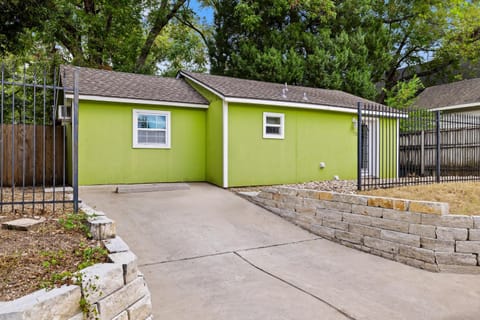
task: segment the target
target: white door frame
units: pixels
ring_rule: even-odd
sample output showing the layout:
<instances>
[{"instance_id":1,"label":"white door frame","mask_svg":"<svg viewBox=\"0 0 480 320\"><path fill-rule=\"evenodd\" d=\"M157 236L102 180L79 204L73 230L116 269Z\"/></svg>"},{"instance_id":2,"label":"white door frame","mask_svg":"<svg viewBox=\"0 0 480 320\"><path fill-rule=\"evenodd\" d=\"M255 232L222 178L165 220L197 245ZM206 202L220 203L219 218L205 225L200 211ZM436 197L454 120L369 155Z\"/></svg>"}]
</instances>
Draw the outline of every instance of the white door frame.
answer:
<instances>
[{"instance_id":1,"label":"white door frame","mask_svg":"<svg viewBox=\"0 0 480 320\"><path fill-rule=\"evenodd\" d=\"M379 120L380 119L376 118L367 117L362 119L362 125L366 125L368 128L368 138L367 136L368 143L367 154L368 158L367 161L368 167L364 169L362 163L362 176L378 177L379 173L379 164L380 154L379 156L380 132ZM365 132L362 130L362 134Z\"/></svg>"}]
</instances>

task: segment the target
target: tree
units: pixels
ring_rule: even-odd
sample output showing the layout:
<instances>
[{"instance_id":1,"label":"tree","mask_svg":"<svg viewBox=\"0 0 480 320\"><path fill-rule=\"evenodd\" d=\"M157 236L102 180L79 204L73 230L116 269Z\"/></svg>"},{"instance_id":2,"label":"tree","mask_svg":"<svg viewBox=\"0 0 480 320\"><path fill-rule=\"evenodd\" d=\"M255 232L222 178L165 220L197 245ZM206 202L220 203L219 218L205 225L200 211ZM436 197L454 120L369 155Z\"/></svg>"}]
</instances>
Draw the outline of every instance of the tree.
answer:
<instances>
[{"instance_id":1,"label":"tree","mask_svg":"<svg viewBox=\"0 0 480 320\"><path fill-rule=\"evenodd\" d=\"M48 0L40 1L28 0L27 3L36 3L36 7L25 9L25 14L31 11L48 12L48 19L42 18L41 23L23 23L21 27L13 30L26 39L21 45L26 49L25 57L34 52L48 52L48 56L57 55L75 65L112 69L122 71L152 74L159 72L158 67L168 63L172 68L185 66L195 70L202 70L205 65L205 46L197 32L202 29L194 12L190 9L188 0L85 0L81 1L61 0ZM0 40L4 38L11 38L6 29L0 36ZM174 39L182 43L179 45L171 45ZM11 48L7 48L4 53L12 52ZM20 5L16 5L11 11L17 10ZM181 61L182 57L189 61Z\"/></svg>"},{"instance_id":2,"label":"tree","mask_svg":"<svg viewBox=\"0 0 480 320\"><path fill-rule=\"evenodd\" d=\"M305 1L280 0L254 1L227 0L210 2L215 7L214 34L209 44L210 61L212 73L276 82L281 82L343 90L371 98L375 96L375 87L370 81L372 68L367 62L368 51L364 34L356 30L341 30L334 32L329 26L335 16L333 2L329 0Z\"/></svg>"},{"instance_id":3,"label":"tree","mask_svg":"<svg viewBox=\"0 0 480 320\"><path fill-rule=\"evenodd\" d=\"M408 116L408 117L400 119L400 132L417 132L421 130L429 130L433 128L435 124L435 115L431 110L420 108L412 108L417 96L418 92L424 88L422 82L418 77L414 76L411 80L405 81L400 81L389 91L384 92L386 96L385 103L389 106L404 111Z\"/></svg>"},{"instance_id":4,"label":"tree","mask_svg":"<svg viewBox=\"0 0 480 320\"><path fill-rule=\"evenodd\" d=\"M401 110L410 108L413 104L419 91L423 89L424 87L421 80L418 77L414 76L411 80L407 81L400 81L389 91L384 90L386 95L386 99L385 101L388 106Z\"/></svg>"},{"instance_id":5,"label":"tree","mask_svg":"<svg viewBox=\"0 0 480 320\"><path fill-rule=\"evenodd\" d=\"M207 71L208 62L206 46L205 43L197 33L190 27L177 20L175 20L165 27L155 41L152 51L153 56L161 57L164 59L160 66L160 75L173 77L177 75L178 70L186 70L196 72L203 72Z\"/></svg>"},{"instance_id":6,"label":"tree","mask_svg":"<svg viewBox=\"0 0 480 320\"><path fill-rule=\"evenodd\" d=\"M455 0L427 0L398 0L396 1L385 1L385 5L379 4L375 7L375 11L382 19L388 33L389 43L389 51L392 57L385 70L383 80L387 91L392 89L398 81L407 81L415 77L423 77L451 79L462 62L475 60L479 58L480 12L480 2L476 0L469 1ZM378 100L385 101L385 91L383 91ZM400 68L404 69L402 73L397 72Z\"/></svg>"},{"instance_id":7,"label":"tree","mask_svg":"<svg viewBox=\"0 0 480 320\"><path fill-rule=\"evenodd\" d=\"M413 76L438 75L448 70L448 66L455 67L462 60L471 60L479 56L480 12L478 0L390 0L280 1L215 0L207 2L215 8L215 32L209 47L210 56L213 73L230 75L282 82L286 81L306 85L340 89L371 98L376 96L371 83L381 83L390 92L400 80L411 80ZM378 102L385 102L385 91L380 91ZM399 68L404 68L405 73L399 73Z\"/></svg>"},{"instance_id":8,"label":"tree","mask_svg":"<svg viewBox=\"0 0 480 320\"><path fill-rule=\"evenodd\" d=\"M19 52L25 47L21 37L26 29L41 26L43 22L47 17L48 9L51 5L51 0L0 0L0 6L1 10L0 19L0 56L8 52Z\"/></svg>"}]
</instances>

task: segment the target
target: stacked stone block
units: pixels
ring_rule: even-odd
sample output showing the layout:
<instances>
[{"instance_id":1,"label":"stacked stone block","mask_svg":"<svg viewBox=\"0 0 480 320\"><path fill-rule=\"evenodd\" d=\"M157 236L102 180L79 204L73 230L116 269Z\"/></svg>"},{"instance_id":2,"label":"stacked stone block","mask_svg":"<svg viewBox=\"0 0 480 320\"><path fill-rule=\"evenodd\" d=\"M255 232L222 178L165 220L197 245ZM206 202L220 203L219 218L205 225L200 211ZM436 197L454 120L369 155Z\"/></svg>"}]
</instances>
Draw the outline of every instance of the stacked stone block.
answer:
<instances>
[{"instance_id":1,"label":"stacked stone block","mask_svg":"<svg viewBox=\"0 0 480 320\"><path fill-rule=\"evenodd\" d=\"M252 201L310 231L320 236L347 246L422 269L439 272L480 273L480 216L450 215L447 203L396 199L384 197L344 194L332 192L299 189L286 187L268 187L257 193L249 193L245 196Z\"/></svg>"},{"instance_id":2,"label":"stacked stone block","mask_svg":"<svg viewBox=\"0 0 480 320\"><path fill-rule=\"evenodd\" d=\"M137 267L137 258L124 241L115 234L115 222L101 213L83 205L81 209L87 213L91 232L94 239L102 240L109 253L110 263L97 264L82 270L81 285L64 286L50 290L39 290L29 295L10 302L0 302L0 320L54 319L65 320L97 319L102 320L153 320L150 293L143 277ZM80 302L81 298L85 300L90 311L88 315L80 309Z\"/></svg>"}]
</instances>

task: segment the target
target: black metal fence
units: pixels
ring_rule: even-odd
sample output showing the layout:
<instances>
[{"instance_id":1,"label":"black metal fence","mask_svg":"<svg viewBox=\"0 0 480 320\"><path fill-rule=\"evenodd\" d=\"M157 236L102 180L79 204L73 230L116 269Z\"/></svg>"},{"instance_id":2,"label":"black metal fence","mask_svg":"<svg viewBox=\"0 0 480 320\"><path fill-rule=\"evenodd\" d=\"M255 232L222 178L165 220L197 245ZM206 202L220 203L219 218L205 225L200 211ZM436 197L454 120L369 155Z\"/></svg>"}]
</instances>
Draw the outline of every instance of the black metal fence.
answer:
<instances>
[{"instance_id":1,"label":"black metal fence","mask_svg":"<svg viewBox=\"0 0 480 320\"><path fill-rule=\"evenodd\" d=\"M480 181L480 116L464 113L450 113L417 109L397 111L380 105L364 105L359 102L358 109L357 131L358 135L358 177L357 186L359 190L439 182L458 181Z\"/></svg>"},{"instance_id":2,"label":"black metal fence","mask_svg":"<svg viewBox=\"0 0 480 320\"><path fill-rule=\"evenodd\" d=\"M9 64L2 63L1 68L0 142L0 214L9 211L35 214L60 210L78 210L77 156L76 151L78 133L77 120L68 115L68 104L72 105L73 113L77 115L78 97L78 88L66 88L61 85L59 67ZM73 103L65 99L65 92L75 93Z\"/></svg>"}]
</instances>

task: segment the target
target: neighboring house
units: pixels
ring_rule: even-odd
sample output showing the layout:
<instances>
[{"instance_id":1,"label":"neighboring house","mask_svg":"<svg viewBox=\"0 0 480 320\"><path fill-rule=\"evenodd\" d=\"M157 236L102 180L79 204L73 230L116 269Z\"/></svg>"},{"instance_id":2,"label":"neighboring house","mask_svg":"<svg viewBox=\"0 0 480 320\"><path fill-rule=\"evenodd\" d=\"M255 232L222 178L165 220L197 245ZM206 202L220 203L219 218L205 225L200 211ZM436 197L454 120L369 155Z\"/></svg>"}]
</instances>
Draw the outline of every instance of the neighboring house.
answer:
<instances>
[{"instance_id":1,"label":"neighboring house","mask_svg":"<svg viewBox=\"0 0 480 320\"><path fill-rule=\"evenodd\" d=\"M464 113L480 115L480 78L474 78L476 79L471 79L459 81L447 84L444 84L426 88L423 92L419 94L415 102L414 106L418 108L427 109L434 111L443 111L448 113L452 112L459 113Z\"/></svg>"},{"instance_id":2,"label":"neighboring house","mask_svg":"<svg viewBox=\"0 0 480 320\"><path fill-rule=\"evenodd\" d=\"M193 181L206 181L224 187L293 183L317 180L329 180L337 176L343 179L355 179L357 171L357 103L372 104L373 102L339 91L301 87L180 71L176 79L83 68L79 68L79 181L80 185ZM381 105L384 114L379 118L365 118L365 139L378 140L385 121L392 122L388 129L396 131L397 117L392 109ZM382 162L371 168L366 160L365 174L396 176L397 164L390 161L388 171ZM63 84L71 87L74 67L64 66ZM369 150L366 156L380 158L383 152L397 153L396 147L391 150ZM388 139L395 139L397 133L391 132ZM386 143L375 143L378 148ZM73 98L70 92L65 98Z\"/></svg>"}]
</instances>

